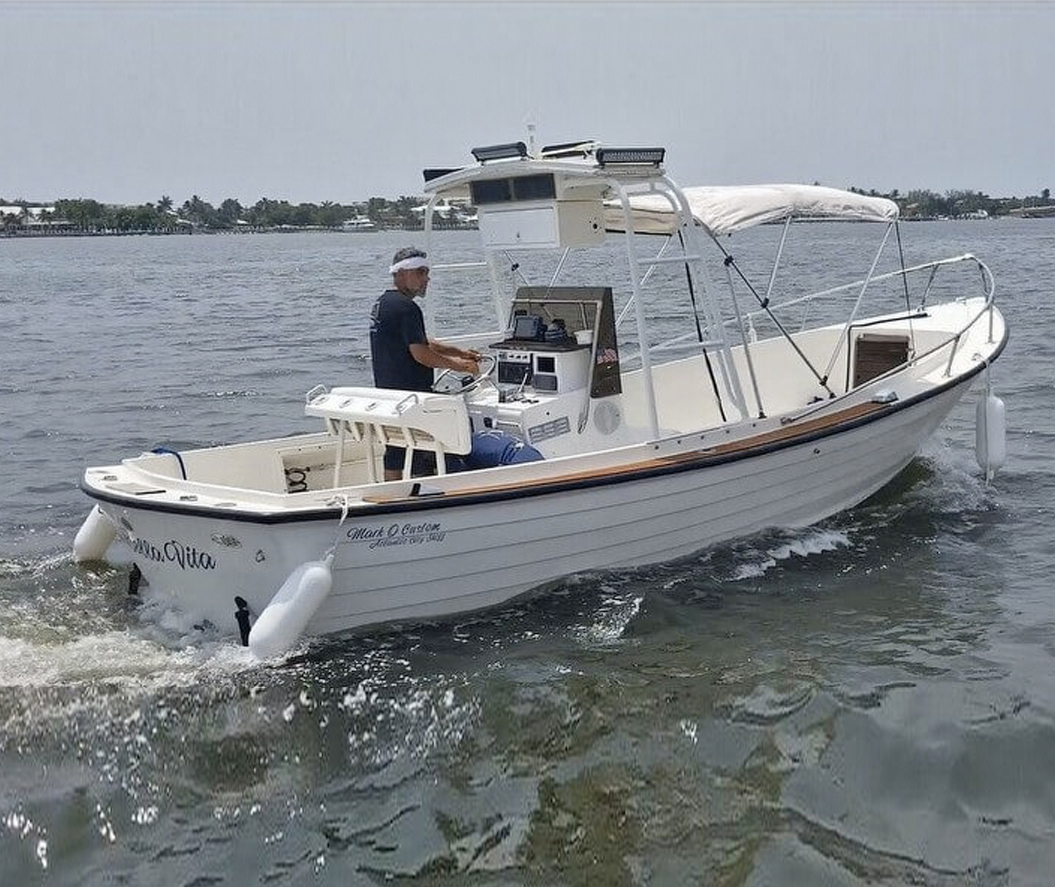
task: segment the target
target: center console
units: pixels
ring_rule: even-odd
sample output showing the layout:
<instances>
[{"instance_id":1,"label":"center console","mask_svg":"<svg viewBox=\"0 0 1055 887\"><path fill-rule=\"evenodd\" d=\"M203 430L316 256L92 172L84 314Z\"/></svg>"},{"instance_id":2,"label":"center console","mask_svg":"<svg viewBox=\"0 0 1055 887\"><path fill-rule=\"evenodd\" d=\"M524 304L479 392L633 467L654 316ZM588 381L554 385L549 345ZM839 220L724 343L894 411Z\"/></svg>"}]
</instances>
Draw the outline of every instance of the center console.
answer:
<instances>
[{"instance_id":1,"label":"center console","mask_svg":"<svg viewBox=\"0 0 1055 887\"><path fill-rule=\"evenodd\" d=\"M573 339L559 343L508 339L490 346L497 358L496 379L500 389L510 386L523 389L530 388L537 392L564 393L588 387L590 374L590 345L579 344Z\"/></svg>"}]
</instances>

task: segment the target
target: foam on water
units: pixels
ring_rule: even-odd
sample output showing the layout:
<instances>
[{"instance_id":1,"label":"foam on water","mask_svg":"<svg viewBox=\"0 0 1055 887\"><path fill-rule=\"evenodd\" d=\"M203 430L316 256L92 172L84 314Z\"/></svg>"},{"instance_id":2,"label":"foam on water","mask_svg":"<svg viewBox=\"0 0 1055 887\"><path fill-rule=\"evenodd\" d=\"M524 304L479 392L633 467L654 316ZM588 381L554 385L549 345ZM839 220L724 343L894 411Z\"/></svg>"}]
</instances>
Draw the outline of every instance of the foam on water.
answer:
<instances>
[{"instance_id":1,"label":"foam on water","mask_svg":"<svg viewBox=\"0 0 1055 887\"><path fill-rule=\"evenodd\" d=\"M607 583L601 586L602 596L597 605L591 608L588 622L571 630L584 644L604 646L615 644L623 639L627 627L639 612L644 598L639 594L628 594Z\"/></svg>"},{"instance_id":2,"label":"foam on water","mask_svg":"<svg viewBox=\"0 0 1055 887\"><path fill-rule=\"evenodd\" d=\"M34 733L33 720L46 732L48 724L59 725L89 707L101 718L121 717L140 700L196 686L219 687L260 666L246 649L194 622L176 608L159 602L142 602L125 594L123 570L77 567L66 551L23 562L4 561L0 569L0 720L6 719L10 738Z\"/></svg>"},{"instance_id":3,"label":"foam on water","mask_svg":"<svg viewBox=\"0 0 1055 887\"><path fill-rule=\"evenodd\" d=\"M24 842L31 842L34 846L35 857L41 869L46 871L48 867L48 842L46 838L46 831L43 827L36 823L19 808L8 812L0 818L0 824L13 836L17 839Z\"/></svg>"},{"instance_id":4,"label":"foam on water","mask_svg":"<svg viewBox=\"0 0 1055 887\"><path fill-rule=\"evenodd\" d=\"M930 473L927 483L920 485L916 491L930 506L943 512L982 511L992 508L999 500L998 495L1002 473L997 473L992 484L987 485L974 457L973 446L964 446L964 442L954 443L944 436L930 438L922 447L919 459L925 463ZM1015 470L1012 464L1006 467L1006 478Z\"/></svg>"},{"instance_id":5,"label":"foam on water","mask_svg":"<svg viewBox=\"0 0 1055 887\"><path fill-rule=\"evenodd\" d=\"M833 530L806 530L798 537L772 548L768 548L761 552L757 550L743 553L748 562L738 564L733 572L732 581L759 578L781 562L797 557L804 558L850 546L850 539L846 533Z\"/></svg>"},{"instance_id":6,"label":"foam on water","mask_svg":"<svg viewBox=\"0 0 1055 887\"><path fill-rule=\"evenodd\" d=\"M102 680L112 683L128 683L139 687L159 677L165 684L185 683L198 667L195 651L173 652L125 632L116 632L94 635L59 644L36 644L18 639L6 639L0 646L0 687L38 687Z\"/></svg>"}]
</instances>

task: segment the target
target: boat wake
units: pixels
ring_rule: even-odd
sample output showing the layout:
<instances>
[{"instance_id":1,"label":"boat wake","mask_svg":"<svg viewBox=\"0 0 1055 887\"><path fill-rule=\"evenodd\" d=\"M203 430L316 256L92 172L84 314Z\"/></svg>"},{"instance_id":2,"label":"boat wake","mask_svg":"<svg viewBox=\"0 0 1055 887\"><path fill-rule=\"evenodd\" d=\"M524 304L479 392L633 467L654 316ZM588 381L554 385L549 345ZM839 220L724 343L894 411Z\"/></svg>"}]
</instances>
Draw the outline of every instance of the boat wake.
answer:
<instances>
[{"instance_id":1,"label":"boat wake","mask_svg":"<svg viewBox=\"0 0 1055 887\"><path fill-rule=\"evenodd\" d=\"M0 689L57 687L96 682L137 692L150 692L166 687L186 686L201 680L203 673L216 670L223 672L237 671L252 664L247 654L241 655L241 649L227 643L217 645L215 650L187 649L182 651L169 649L125 631L113 631L57 643L36 643L20 639L6 638L0 647Z\"/></svg>"},{"instance_id":2,"label":"boat wake","mask_svg":"<svg viewBox=\"0 0 1055 887\"><path fill-rule=\"evenodd\" d=\"M199 682L208 674L232 674L257 666L244 648L238 647L207 625L197 624L174 607L155 602L143 602L126 594L126 571L111 568L93 569L75 566L68 554L24 562L0 560L0 689L63 687L96 683L137 694Z\"/></svg>"},{"instance_id":3,"label":"boat wake","mask_svg":"<svg viewBox=\"0 0 1055 887\"><path fill-rule=\"evenodd\" d=\"M761 577L780 563L796 557L803 558L852 546L847 533L837 530L813 529L802 532L797 538L793 538L759 552L750 551L745 554L745 561L736 566L731 578L734 582Z\"/></svg>"}]
</instances>

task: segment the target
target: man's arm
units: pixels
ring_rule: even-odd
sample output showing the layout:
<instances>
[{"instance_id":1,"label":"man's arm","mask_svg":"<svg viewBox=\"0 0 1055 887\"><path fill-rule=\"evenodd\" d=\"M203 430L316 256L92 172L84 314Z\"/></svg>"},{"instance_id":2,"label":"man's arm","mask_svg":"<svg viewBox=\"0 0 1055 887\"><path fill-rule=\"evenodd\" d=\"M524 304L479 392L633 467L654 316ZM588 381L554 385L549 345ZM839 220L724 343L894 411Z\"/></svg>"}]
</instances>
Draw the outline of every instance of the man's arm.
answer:
<instances>
[{"instance_id":1,"label":"man's arm","mask_svg":"<svg viewBox=\"0 0 1055 887\"><path fill-rule=\"evenodd\" d=\"M478 361L482 354L475 350L465 350L452 345L429 339L428 344L433 350L440 354L445 356L466 359L470 359Z\"/></svg>"},{"instance_id":2,"label":"man's arm","mask_svg":"<svg viewBox=\"0 0 1055 887\"><path fill-rule=\"evenodd\" d=\"M410 354L418 363L431 368L451 369L476 375L479 371L478 361L468 352L448 346L442 346L442 350L436 347L438 343L430 341L426 344L416 343L409 345Z\"/></svg>"}]
</instances>

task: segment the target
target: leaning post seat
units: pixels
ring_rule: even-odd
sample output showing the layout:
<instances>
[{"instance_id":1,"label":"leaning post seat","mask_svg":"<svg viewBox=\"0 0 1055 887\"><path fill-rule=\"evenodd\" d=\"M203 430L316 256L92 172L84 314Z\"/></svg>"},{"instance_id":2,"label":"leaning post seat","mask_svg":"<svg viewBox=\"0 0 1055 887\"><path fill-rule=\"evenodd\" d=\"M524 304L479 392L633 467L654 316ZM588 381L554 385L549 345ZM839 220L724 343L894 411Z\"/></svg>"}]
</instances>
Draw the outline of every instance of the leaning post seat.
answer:
<instances>
[{"instance_id":1,"label":"leaning post seat","mask_svg":"<svg viewBox=\"0 0 1055 887\"><path fill-rule=\"evenodd\" d=\"M406 451L403 470L403 479L410 479L414 450L429 450L436 453L437 471L441 476L447 472L446 453L465 455L472 450L471 426L465 401L460 397L438 393L359 387L339 387L327 392L309 392L305 409L306 415L324 418L328 432L338 437L334 470L334 486L339 487L345 439L367 443L367 469L370 483L378 482L372 448L375 442L403 447Z\"/></svg>"}]
</instances>

